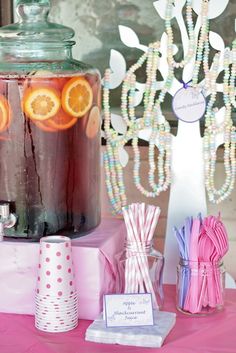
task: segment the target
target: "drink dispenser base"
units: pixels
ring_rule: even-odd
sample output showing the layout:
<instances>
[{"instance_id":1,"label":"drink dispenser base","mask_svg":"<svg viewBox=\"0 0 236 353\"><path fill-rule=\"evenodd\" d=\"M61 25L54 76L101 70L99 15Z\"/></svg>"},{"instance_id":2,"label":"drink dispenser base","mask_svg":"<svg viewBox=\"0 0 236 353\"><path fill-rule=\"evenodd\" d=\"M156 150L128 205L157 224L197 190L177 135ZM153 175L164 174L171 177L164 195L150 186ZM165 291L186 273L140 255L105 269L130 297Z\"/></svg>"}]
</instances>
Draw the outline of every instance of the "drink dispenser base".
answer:
<instances>
[{"instance_id":1,"label":"drink dispenser base","mask_svg":"<svg viewBox=\"0 0 236 353\"><path fill-rule=\"evenodd\" d=\"M34 1L21 0L17 2L17 12L20 18L19 23L0 28L0 199L9 202L10 211L16 215L16 222L13 227L4 229L6 236L11 237L38 239L43 236L53 234L64 234L72 237L84 235L97 226L100 221L100 83L100 76L97 70L72 58L71 49L74 43L71 39L74 34L72 29L48 22L49 0Z\"/></svg>"}]
</instances>

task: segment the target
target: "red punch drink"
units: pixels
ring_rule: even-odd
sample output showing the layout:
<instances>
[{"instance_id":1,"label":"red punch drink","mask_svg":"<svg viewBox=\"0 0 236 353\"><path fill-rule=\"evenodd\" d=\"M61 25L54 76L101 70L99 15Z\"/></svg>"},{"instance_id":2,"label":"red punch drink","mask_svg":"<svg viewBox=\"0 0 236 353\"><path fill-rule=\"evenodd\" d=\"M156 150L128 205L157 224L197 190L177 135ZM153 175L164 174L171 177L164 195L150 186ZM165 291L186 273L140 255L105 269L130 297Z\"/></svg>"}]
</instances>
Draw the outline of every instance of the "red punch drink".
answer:
<instances>
[{"instance_id":1,"label":"red punch drink","mask_svg":"<svg viewBox=\"0 0 236 353\"><path fill-rule=\"evenodd\" d=\"M37 72L27 76L2 75L0 79L0 200L5 200L10 202L11 211L16 213L17 218L16 228L6 231L8 236L37 239L44 235L51 234L63 234L71 236L83 235L97 226L100 220L100 83L100 77L96 71L91 73L70 75L56 75L45 72Z\"/></svg>"}]
</instances>

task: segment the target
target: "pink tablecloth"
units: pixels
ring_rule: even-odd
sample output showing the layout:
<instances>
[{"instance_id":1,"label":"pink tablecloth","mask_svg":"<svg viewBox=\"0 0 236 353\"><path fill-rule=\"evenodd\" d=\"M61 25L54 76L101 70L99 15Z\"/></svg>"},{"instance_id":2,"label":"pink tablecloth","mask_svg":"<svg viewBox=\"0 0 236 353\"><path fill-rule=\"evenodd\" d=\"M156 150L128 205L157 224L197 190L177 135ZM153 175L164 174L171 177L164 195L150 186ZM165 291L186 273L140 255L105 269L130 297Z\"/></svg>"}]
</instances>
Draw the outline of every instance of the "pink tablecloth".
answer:
<instances>
[{"instance_id":1,"label":"pink tablecloth","mask_svg":"<svg viewBox=\"0 0 236 353\"><path fill-rule=\"evenodd\" d=\"M77 329L67 333L59 334L49 334L38 331L34 328L34 317L25 315L0 314L0 353L120 353L145 353L149 352L172 353L236 353L236 290L226 290L226 303L224 311L208 317L194 318L177 313L177 321L176 325L167 338L162 348L158 349L142 348L126 346L110 345L90 343L84 341L85 332L91 321L81 320ZM167 286L165 289L166 304L164 309L170 311L175 311L175 299L174 286Z\"/></svg>"}]
</instances>

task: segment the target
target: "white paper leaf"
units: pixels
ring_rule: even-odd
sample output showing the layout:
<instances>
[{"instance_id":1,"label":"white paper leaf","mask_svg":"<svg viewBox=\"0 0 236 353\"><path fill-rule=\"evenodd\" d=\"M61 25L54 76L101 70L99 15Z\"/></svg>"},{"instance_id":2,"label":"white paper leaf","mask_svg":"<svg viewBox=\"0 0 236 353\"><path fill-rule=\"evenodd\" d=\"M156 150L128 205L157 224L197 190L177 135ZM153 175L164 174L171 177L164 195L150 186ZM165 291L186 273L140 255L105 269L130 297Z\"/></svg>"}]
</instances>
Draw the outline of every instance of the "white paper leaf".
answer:
<instances>
[{"instance_id":1,"label":"white paper leaf","mask_svg":"<svg viewBox=\"0 0 236 353\"><path fill-rule=\"evenodd\" d=\"M186 2L186 0L175 0L174 9L174 13L175 17L177 12L178 13L182 12L182 10Z\"/></svg>"},{"instance_id":2,"label":"white paper leaf","mask_svg":"<svg viewBox=\"0 0 236 353\"><path fill-rule=\"evenodd\" d=\"M166 32L163 32L160 43L160 52L162 55L162 56L166 57L167 55L167 36ZM173 53L174 55L177 54L178 50L178 46L174 44L173 45Z\"/></svg>"},{"instance_id":3,"label":"white paper leaf","mask_svg":"<svg viewBox=\"0 0 236 353\"><path fill-rule=\"evenodd\" d=\"M176 78L174 78L171 86L168 92L170 95L174 96L175 93L182 87L183 87L183 84L179 82Z\"/></svg>"},{"instance_id":4,"label":"white paper leaf","mask_svg":"<svg viewBox=\"0 0 236 353\"><path fill-rule=\"evenodd\" d=\"M160 46L160 53L162 54L162 58L165 57L166 59L167 53L167 35L164 31L161 37Z\"/></svg>"},{"instance_id":5,"label":"white paper leaf","mask_svg":"<svg viewBox=\"0 0 236 353\"><path fill-rule=\"evenodd\" d=\"M119 157L120 162L123 168L126 166L129 160L129 156L128 154L123 147L120 147L118 151Z\"/></svg>"},{"instance_id":6,"label":"white paper leaf","mask_svg":"<svg viewBox=\"0 0 236 353\"><path fill-rule=\"evenodd\" d=\"M139 105L141 102L142 101L145 88L145 84L144 84L137 82L136 83L136 89L134 101L134 105L135 107Z\"/></svg>"},{"instance_id":7,"label":"white paper leaf","mask_svg":"<svg viewBox=\"0 0 236 353\"><path fill-rule=\"evenodd\" d=\"M224 121L225 117L225 112L226 108L224 107L222 107L215 115L216 122L218 126L222 125Z\"/></svg>"},{"instance_id":8,"label":"white paper leaf","mask_svg":"<svg viewBox=\"0 0 236 353\"><path fill-rule=\"evenodd\" d=\"M177 45L173 44L173 55L176 55L178 51L178 49Z\"/></svg>"},{"instance_id":9,"label":"white paper leaf","mask_svg":"<svg viewBox=\"0 0 236 353\"><path fill-rule=\"evenodd\" d=\"M216 148L217 148L225 142L224 139L224 134L222 133L217 133L215 137L215 142Z\"/></svg>"},{"instance_id":10,"label":"white paper leaf","mask_svg":"<svg viewBox=\"0 0 236 353\"><path fill-rule=\"evenodd\" d=\"M155 1L153 4L160 17L165 20L166 15L166 11L167 1L165 0L157 0L159 1ZM186 2L186 0L176 0L174 6L172 6L172 18L176 16L177 12L181 12L183 7Z\"/></svg>"},{"instance_id":11,"label":"white paper leaf","mask_svg":"<svg viewBox=\"0 0 236 353\"><path fill-rule=\"evenodd\" d=\"M162 35L160 43L160 49L161 57L159 63L159 70L164 80L166 80L168 73L167 53L167 34L164 32Z\"/></svg>"},{"instance_id":12,"label":"white paper leaf","mask_svg":"<svg viewBox=\"0 0 236 353\"><path fill-rule=\"evenodd\" d=\"M164 79L164 82L167 78L168 74L168 67L166 62L166 58L162 57L161 59L160 57L160 61L159 70L161 74L163 79Z\"/></svg>"},{"instance_id":13,"label":"white paper leaf","mask_svg":"<svg viewBox=\"0 0 236 353\"><path fill-rule=\"evenodd\" d=\"M147 52L148 48L149 47L141 44L140 44L136 46L136 48L142 50L143 52Z\"/></svg>"},{"instance_id":14,"label":"white paper leaf","mask_svg":"<svg viewBox=\"0 0 236 353\"><path fill-rule=\"evenodd\" d=\"M209 42L212 47L213 48L217 50L218 51L224 51L225 47L224 42L221 36L215 32L211 31L209 33Z\"/></svg>"},{"instance_id":15,"label":"white paper leaf","mask_svg":"<svg viewBox=\"0 0 236 353\"><path fill-rule=\"evenodd\" d=\"M208 18L211 19L215 18L219 16L223 13L229 2L229 0L210 0L209 3L209 5ZM202 1L197 0L193 0L193 5L192 3L193 9L197 14L198 16L201 12L201 5Z\"/></svg>"},{"instance_id":16,"label":"white paper leaf","mask_svg":"<svg viewBox=\"0 0 236 353\"><path fill-rule=\"evenodd\" d=\"M221 51L223 52L220 52L220 57L219 62L218 73L219 73L224 70L224 57L225 51Z\"/></svg>"},{"instance_id":17,"label":"white paper leaf","mask_svg":"<svg viewBox=\"0 0 236 353\"><path fill-rule=\"evenodd\" d=\"M110 53L110 60L109 64L112 72L111 71L110 82L110 88L113 89L118 87L122 82L125 77L126 73L126 62L122 54L119 52L113 49L112 49Z\"/></svg>"},{"instance_id":18,"label":"white paper leaf","mask_svg":"<svg viewBox=\"0 0 236 353\"><path fill-rule=\"evenodd\" d=\"M159 1L155 1L153 4L160 17L165 20L166 11L166 7L167 1L165 0L157 0Z\"/></svg>"},{"instance_id":19,"label":"white paper leaf","mask_svg":"<svg viewBox=\"0 0 236 353\"><path fill-rule=\"evenodd\" d=\"M127 129L127 126L123 119L120 115L114 114L112 112L111 117L111 124L112 126L118 133L125 134Z\"/></svg>"},{"instance_id":20,"label":"white paper leaf","mask_svg":"<svg viewBox=\"0 0 236 353\"><path fill-rule=\"evenodd\" d=\"M140 45L139 39L135 32L130 28L126 26L120 25L118 26L121 40L126 46L133 48L139 47Z\"/></svg>"},{"instance_id":21,"label":"white paper leaf","mask_svg":"<svg viewBox=\"0 0 236 353\"><path fill-rule=\"evenodd\" d=\"M182 78L183 81L186 82L190 81L192 78L194 65L195 63L195 57L194 57L188 62L189 63L185 65L183 69Z\"/></svg>"},{"instance_id":22,"label":"white paper leaf","mask_svg":"<svg viewBox=\"0 0 236 353\"><path fill-rule=\"evenodd\" d=\"M149 141L151 136L152 130L149 128L145 128L147 129L140 130L138 136L139 138L144 140L145 141Z\"/></svg>"},{"instance_id":23,"label":"white paper leaf","mask_svg":"<svg viewBox=\"0 0 236 353\"><path fill-rule=\"evenodd\" d=\"M224 83L220 83L216 85L216 91L219 92L223 92L224 89L223 84Z\"/></svg>"}]
</instances>

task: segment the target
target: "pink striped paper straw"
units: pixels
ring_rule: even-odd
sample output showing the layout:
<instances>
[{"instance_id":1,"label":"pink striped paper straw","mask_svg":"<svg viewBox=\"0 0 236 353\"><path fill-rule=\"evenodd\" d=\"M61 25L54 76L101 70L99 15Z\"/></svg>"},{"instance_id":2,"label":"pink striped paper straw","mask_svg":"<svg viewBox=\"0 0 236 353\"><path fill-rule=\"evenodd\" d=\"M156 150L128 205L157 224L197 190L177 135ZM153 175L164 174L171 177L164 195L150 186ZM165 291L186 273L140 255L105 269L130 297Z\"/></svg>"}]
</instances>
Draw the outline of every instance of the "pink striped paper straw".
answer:
<instances>
[{"instance_id":1,"label":"pink striped paper straw","mask_svg":"<svg viewBox=\"0 0 236 353\"><path fill-rule=\"evenodd\" d=\"M147 235L147 240L150 241L152 240L154 233L155 230L159 219L160 212L160 208L159 207L154 209L153 217L151 222L151 226L148 234Z\"/></svg>"},{"instance_id":2,"label":"pink striped paper straw","mask_svg":"<svg viewBox=\"0 0 236 353\"><path fill-rule=\"evenodd\" d=\"M147 237L146 235L145 218L145 204L143 203L139 205L139 229L141 237L141 241L145 244L146 244ZM148 269L149 268L147 256L144 256L145 265ZM143 293L144 291L144 286L142 291ZM138 204L137 207L138 209Z\"/></svg>"},{"instance_id":3,"label":"pink striped paper straw","mask_svg":"<svg viewBox=\"0 0 236 353\"><path fill-rule=\"evenodd\" d=\"M134 286L133 282L135 281L135 272L134 263L132 257L127 259L125 267L125 293L131 293ZM124 207L123 210L123 214L127 229L127 239L132 242L134 242L135 241L133 233L133 230L131 225L129 216L128 212Z\"/></svg>"},{"instance_id":4,"label":"pink striped paper straw","mask_svg":"<svg viewBox=\"0 0 236 353\"><path fill-rule=\"evenodd\" d=\"M151 281L149 273L149 270L147 266L147 261L145 261L144 256L141 255L142 250L143 251L135 222L133 214L130 209L129 212L130 221L132 225L134 233L133 233L135 238L138 252L137 257L139 264L139 268L143 278L147 291L151 293L153 298L154 305L157 307L158 307L157 300L156 302L156 297L154 291Z\"/></svg>"},{"instance_id":5,"label":"pink striped paper straw","mask_svg":"<svg viewBox=\"0 0 236 353\"><path fill-rule=\"evenodd\" d=\"M142 279L141 274L139 268L139 263L136 256L133 256L136 249L132 249L134 250L133 252L129 250L128 251L128 258L126 263L125 272L125 279L126 277L125 286L125 292L128 293L136 293L139 291L139 287L142 292L144 292L144 288ZM129 213L130 212L125 209L122 211L124 212L124 216L127 227L127 238L130 243L135 244L136 244L136 241L132 225L131 225Z\"/></svg>"},{"instance_id":6,"label":"pink striped paper straw","mask_svg":"<svg viewBox=\"0 0 236 353\"><path fill-rule=\"evenodd\" d=\"M127 263L126 270L127 276L126 274L127 282L125 285L125 291L127 292L131 292L135 286L136 276L136 272L139 272L139 268L138 261L135 261L135 256L132 256L130 260ZM124 218L126 223L127 229L127 237L129 241L130 242L134 244L137 243L133 228L131 223L130 212L133 207L130 210L130 206L128 210L124 209L123 208Z\"/></svg>"},{"instance_id":7,"label":"pink striped paper straw","mask_svg":"<svg viewBox=\"0 0 236 353\"><path fill-rule=\"evenodd\" d=\"M147 245L151 241L158 219L160 213L160 209L154 206L147 206L146 208L144 203L140 204L136 203L137 204L132 204L127 208L123 208L124 219L127 227L127 239L130 244L133 244L134 248L128 249L127 256L132 258L126 261L125 274L125 292L144 292L146 291L152 293L154 305L158 307L154 291L150 277L149 270L148 260L147 256L142 255ZM136 256L131 256L135 253Z\"/></svg>"},{"instance_id":8,"label":"pink striped paper straw","mask_svg":"<svg viewBox=\"0 0 236 353\"><path fill-rule=\"evenodd\" d=\"M146 234L146 238L148 238L148 234L150 233L151 225L152 225L152 221L155 209L155 207L153 206L148 205L146 209L146 220L145 224Z\"/></svg>"}]
</instances>

